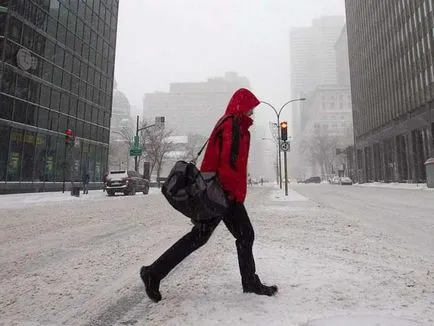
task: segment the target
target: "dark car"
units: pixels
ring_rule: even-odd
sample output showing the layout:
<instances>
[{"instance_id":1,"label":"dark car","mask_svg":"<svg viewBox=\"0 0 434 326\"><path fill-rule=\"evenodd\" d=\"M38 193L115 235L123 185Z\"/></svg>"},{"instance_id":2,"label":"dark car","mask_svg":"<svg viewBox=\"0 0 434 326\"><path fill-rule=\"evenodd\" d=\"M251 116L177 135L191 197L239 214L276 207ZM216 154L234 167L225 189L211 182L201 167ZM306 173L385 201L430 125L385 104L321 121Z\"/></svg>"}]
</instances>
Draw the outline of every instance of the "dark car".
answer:
<instances>
[{"instance_id":1,"label":"dark car","mask_svg":"<svg viewBox=\"0 0 434 326\"><path fill-rule=\"evenodd\" d=\"M316 177L312 177L304 181L304 183L321 183L321 178L317 176Z\"/></svg>"},{"instance_id":2,"label":"dark car","mask_svg":"<svg viewBox=\"0 0 434 326\"><path fill-rule=\"evenodd\" d=\"M148 194L149 190L149 180L145 179L137 171L131 171L122 170L118 171L112 171L108 174L105 187L108 195L111 196L118 192L122 192L126 195L134 195L138 191L144 194Z\"/></svg>"}]
</instances>

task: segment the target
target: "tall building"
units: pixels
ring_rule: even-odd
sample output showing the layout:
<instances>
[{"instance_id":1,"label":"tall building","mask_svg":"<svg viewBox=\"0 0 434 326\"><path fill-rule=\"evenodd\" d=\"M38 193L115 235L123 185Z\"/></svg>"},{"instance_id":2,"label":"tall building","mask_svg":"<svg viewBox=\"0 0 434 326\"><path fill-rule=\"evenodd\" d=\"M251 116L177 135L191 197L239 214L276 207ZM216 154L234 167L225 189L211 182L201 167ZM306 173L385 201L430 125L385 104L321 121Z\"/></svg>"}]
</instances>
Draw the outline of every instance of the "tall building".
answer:
<instances>
[{"instance_id":1,"label":"tall building","mask_svg":"<svg viewBox=\"0 0 434 326\"><path fill-rule=\"evenodd\" d=\"M171 83L169 92L163 92L149 93L145 94L143 102L143 116L152 122L158 116L166 116L166 124L169 129L173 130L175 135L181 135L196 134L204 136L208 136L217 120L224 112L231 97L237 88L250 88L250 84L247 78L239 76L235 73L231 72L222 77L208 79L206 82L184 83Z\"/></svg>"},{"instance_id":2,"label":"tall building","mask_svg":"<svg viewBox=\"0 0 434 326\"><path fill-rule=\"evenodd\" d=\"M383 180L387 181L418 182L426 180L424 163L427 158L434 155L433 141L434 127L434 28L434 0L388 1L345 0L349 48L356 156L359 181Z\"/></svg>"},{"instance_id":3,"label":"tall building","mask_svg":"<svg viewBox=\"0 0 434 326\"><path fill-rule=\"evenodd\" d=\"M334 46L341 33L345 18L342 16L325 16L312 20L312 26L306 27L297 27L291 28L290 35L290 47L291 91L292 97L297 97L301 94L311 92L317 85L332 84L336 84L336 55Z\"/></svg>"},{"instance_id":4,"label":"tall building","mask_svg":"<svg viewBox=\"0 0 434 326\"><path fill-rule=\"evenodd\" d=\"M353 145L353 126L352 109L350 89L350 85L319 85L313 92L309 93L304 109L306 125L303 128L300 146L306 163L297 167L298 173L305 177L310 176L321 176L325 178L333 174L337 174L337 170L345 161L345 157L336 157L336 149L343 149Z\"/></svg>"},{"instance_id":5,"label":"tall building","mask_svg":"<svg viewBox=\"0 0 434 326\"><path fill-rule=\"evenodd\" d=\"M342 29L341 33L334 46L336 55L336 83L339 85L351 85L350 78L349 58L348 51L348 42L347 29L346 24Z\"/></svg>"},{"instance_id":6,"label":"tall building","mask_svg":"<svg viewBox=\"0 0 434 326\"><path fill-rule=\"evenodd\" d=\"M89 173L91 181L100 181L107 167L110 121L111 115L118 7L118 0L85 1L81 0L43 0L39 1L23 0L1 0L0 7L0 46L0 192L60 190L67 174L71 178L80 178L85 173ZM65 145L65 129L71 129L78 139L75 147L70 148Z\"/></svg>"},{"instance_id":7,"label":"tall building","mask_svg":"<svg viewBox=\"0 0 434 326\"><path fill-rule=\"evenodd\" d=\"M325 85L332 85L330 92L335 92L334 85L338 83L337 76L338 63L337 58L336 43L342 33L345 18L342 16L324 16L312 21L312 25L308 27L297 27L291 28L290 35L291 98L296 98L305 97L308 99L317 94L323 92ZM314 110L310 105L315 101L295 102L292 108L292 141L291 160L293 163L291 167L291 172L294 177L301 178L307 173L302 171L307 165L299 151L302 151L301 144L304 139L308 136L304 131L312 121L309 122L310 111ZM316 90L317 86L322 89Z\"/></svg>"}]
</instances>

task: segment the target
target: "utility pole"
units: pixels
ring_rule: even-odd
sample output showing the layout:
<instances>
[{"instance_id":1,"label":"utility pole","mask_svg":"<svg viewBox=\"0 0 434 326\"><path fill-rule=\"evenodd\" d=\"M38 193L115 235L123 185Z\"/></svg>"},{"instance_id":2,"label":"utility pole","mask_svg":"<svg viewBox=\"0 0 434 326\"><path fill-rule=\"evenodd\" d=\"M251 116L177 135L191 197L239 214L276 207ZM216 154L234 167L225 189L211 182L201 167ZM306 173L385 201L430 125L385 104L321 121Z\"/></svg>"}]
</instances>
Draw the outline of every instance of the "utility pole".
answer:
<instances>
[{"instance_id":1,"label":"utility pole","mask_svg":"<svg viewBox=\"0 0 434 326\"><path fill-rule=\"evenodd\" d=\"M304 101L307 99L305 98L297 98L299 99L294 99L287 102L283 105L282 106L278 112L274 107L274 106L267 102L263 101L260 102L264 104L265 104L272 108L276 115L277 121L277 138L279 150L278 153L278 165L279 173L280 189L282 189L282 177L281 156L281 145L280 124L280 116L283 109L289 104L293 102L300 101Z\"/></svg>"},{"instance_id":2,"label":"utility pole","mask_svg":"<svg viewBox=\"0 0 434 326\"><path fill-rule=\"evenodd\" d=\"M134 143L132 148L130 148L130 156L134 156L135 158L135 171L138 172L138 157L142 155L143 151L142 150L139 146L139 132L146 129L151 128L149 127L159 126L163 129L165 122L165 118L164 116L158 117L155 118L155 123L151 125L143 127L144 128L139 128L139 115L137 115L136 122L136 131L134 139Z\"/></svg>"}]
</instances>

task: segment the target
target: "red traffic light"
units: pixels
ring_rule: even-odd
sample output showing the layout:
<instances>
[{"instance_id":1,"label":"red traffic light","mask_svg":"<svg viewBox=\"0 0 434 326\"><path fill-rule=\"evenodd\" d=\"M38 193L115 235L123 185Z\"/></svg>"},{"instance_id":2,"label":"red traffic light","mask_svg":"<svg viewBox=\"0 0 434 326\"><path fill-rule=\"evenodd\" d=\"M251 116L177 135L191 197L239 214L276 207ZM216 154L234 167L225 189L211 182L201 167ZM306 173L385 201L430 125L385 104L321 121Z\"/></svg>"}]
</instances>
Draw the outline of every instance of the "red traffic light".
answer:
<instances>
[{"instance_id":1,"label":"red traffic light","mask_svg":"<svg viewBox=\"0 0 434 326\"><path fill-rule=\"evenodd\" d=\"M285 141L288 139L288 134L287 129L288 125L286 121L284 121L280 123L280 128L281 138L284 142Z\"/></svg>"}]
</instances>

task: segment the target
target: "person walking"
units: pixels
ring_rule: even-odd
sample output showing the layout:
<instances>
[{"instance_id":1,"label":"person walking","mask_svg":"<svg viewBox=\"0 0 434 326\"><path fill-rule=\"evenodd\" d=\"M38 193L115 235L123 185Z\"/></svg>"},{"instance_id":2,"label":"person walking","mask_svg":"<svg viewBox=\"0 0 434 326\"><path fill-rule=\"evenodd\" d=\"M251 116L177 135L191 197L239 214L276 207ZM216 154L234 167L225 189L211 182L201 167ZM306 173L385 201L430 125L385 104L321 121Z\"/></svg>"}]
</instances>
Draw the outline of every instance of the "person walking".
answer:
<instances>
[{"instance_id":1,"label":"person walking","mask_svg":"<svg viewBox=\"0 0 434 326\"><path fill-rule=\"evenodd\" d=\"M90 180L90 178L89 173L86 173L83 178L83 194L88 194L88 187Z\"/></svg>"},{"instance_id":2,"label":"person walking","mask_svg":"<svg viewBox=\"0 0 434 326\"><path fill-rule=\"evenodd\" d=\"M247 190L247 165L249 153L250 141L249 127L253 124L252 116L253 110L260 102L249 90L242 88L234 93L223 116L214 128L211 134L200 170L204 172L216 172L224 190L227 194L230 204L227 214L219 218L199 222L195 222L191 231L184 236L158 258L155 262L148 266L142 266L140 270L140 277L144 283L146 292L149 298L155 302L161 301L162 297L159 289L161 281L168 275L170 271L194 251L204 245L222 220L235 239L243 292L261 295L273 296L278 290L276 285L268 286L263 284L256 272L255 263L252 249L255 235L254 231L244 204Z\"/></svg>"}]
</instances>

